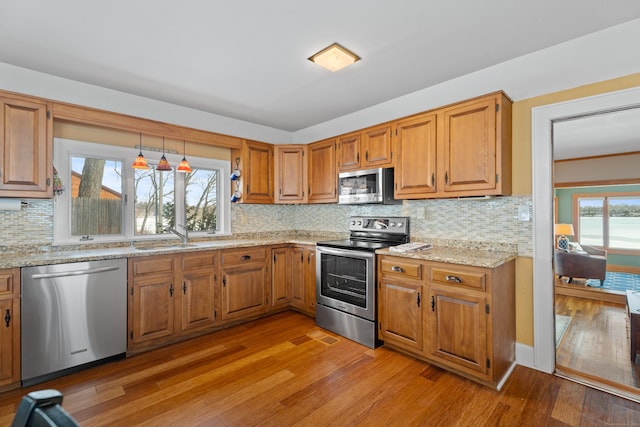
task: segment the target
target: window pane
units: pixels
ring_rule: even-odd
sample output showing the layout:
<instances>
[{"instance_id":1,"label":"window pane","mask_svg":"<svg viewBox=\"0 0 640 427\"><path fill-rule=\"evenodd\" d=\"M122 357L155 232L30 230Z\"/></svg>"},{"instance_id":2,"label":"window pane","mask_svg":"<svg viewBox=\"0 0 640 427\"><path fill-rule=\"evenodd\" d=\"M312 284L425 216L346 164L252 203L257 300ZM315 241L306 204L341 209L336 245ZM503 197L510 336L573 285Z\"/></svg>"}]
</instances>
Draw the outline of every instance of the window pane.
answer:
<instances>
[{"instance_id":1,"label":"window pane","mask_svg":"<svg viewBox=\"0 0 640 427\"><path fill-rule=\"evenodd\" d=\"M71 157L71 179L72 183L71 206L71 236L112 235L123 234L122 172L122 163L118 161L79 157Z\"/></svg>"},{"instance_id":2,"label":"window pane","mask_svg":"<svg viewBox=\"0 0 640 427\"><path fill-rule=\"evenodd\" d=\"M634 197L613 197L609 199L609 247L623 249L640 249L640 198Z\"/></svg>"},{"instance_id":3,"label":"window pane","mask_svg":"<svg viewBox=\"0 0 640 427\"><path fill-rule=\"evenodd\" d=\"M186 176L186 191L187 227L189 231L197 231L216 230L217 218L217 204L218 206L217 194L218 172L213 170L196 169Z\"/></svg>"},{"instance_id":4,"label":"window pane","mask_svg":"<svg viewBox=\"0 0 640 427\"><path fill-rule=\"evenodd\" d=\"M150 163L150 169L146 170L136 169L134 175L134 189L135 199L134 203L135 229L135 235L145 235L162 234L167 233L165 228L174 226L175 221L174 198L174 175L173 171L167 172L156 171Z\"/></svg>"},{"instance_id":5,"label":"window pane","mask_svg":"<svg viewBox=\"0 0 640 427\"><path fill-rule=\"evenodd\" d=\"M579 242L583 244L599 246L604 246L603 229L603 210L604 198L579 198Z\"/></svg>"}]
</instances>

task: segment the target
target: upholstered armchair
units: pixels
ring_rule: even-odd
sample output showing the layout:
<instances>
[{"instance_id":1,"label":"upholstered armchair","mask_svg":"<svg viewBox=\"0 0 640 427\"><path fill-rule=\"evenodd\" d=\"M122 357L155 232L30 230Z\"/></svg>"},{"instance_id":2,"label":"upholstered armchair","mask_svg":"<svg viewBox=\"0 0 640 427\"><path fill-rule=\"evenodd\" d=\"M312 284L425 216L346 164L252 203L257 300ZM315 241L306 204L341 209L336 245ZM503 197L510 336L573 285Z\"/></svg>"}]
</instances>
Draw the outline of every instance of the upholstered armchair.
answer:
<instances>
[{"instance_id":1,"label":"upholstered armchair","mask_svg":"<svg viewBox=\"0 0 640 427\"><path fill-rule=\"evenodd\" d=\"M568 282L571 284L573 277L589 279L599 279L602 286L606 275L606 250L598 249L590 246L582 245L581 249L585 253L577 253L560 251L556 250L554 254L554 266L555 272L561 279L564 275L569 278Z\"/></svg>"}]
</instances>

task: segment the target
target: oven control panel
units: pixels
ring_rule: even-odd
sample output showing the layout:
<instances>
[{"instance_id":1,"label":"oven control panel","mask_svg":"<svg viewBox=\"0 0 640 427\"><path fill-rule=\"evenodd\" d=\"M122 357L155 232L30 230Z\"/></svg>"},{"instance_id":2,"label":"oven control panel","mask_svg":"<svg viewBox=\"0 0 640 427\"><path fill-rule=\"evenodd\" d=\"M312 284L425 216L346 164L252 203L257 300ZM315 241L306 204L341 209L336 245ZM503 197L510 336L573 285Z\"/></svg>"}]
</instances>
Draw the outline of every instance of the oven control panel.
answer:
<instances>
[{"instance_id":1,"label":"oven control panel","mask_svg":"<svg viewBox=\"0 0 640 427\"><path fill-rule=\"evenodd\" d=\"M394 233L408 234L409 230L409 217L351 217L349 225L350 231L372 231Z\"/></svg>"}]
</instances>

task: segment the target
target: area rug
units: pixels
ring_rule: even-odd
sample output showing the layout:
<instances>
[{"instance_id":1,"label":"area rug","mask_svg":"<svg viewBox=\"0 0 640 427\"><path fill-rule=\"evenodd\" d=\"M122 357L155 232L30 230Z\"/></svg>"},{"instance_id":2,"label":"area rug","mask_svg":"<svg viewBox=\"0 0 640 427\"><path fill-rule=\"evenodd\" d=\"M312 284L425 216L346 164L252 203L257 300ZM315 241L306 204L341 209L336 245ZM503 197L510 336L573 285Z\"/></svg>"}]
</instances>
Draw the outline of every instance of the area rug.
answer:
<instances>
[{"instance_id":1,"label":"area rug","mask_svg":"<svg viewBox=\"0 0 640 427\"><path fill-rule=\"evenodd\" d=\"M555 314L555 330L556 348L558 348L559 344L567 329L572 317Z\"/></svg>"},{"instance_id":2,"label":"area rug","mask_svg":"<svg viewBox=\"0 0 640 427\"><path fill-rule=\"evenodd\" d=\"M624 292L628 290L640 291L640 275L621 272L606 272L606 279L601 287L599 279L590 279L586 281L586 285L591 287L604 289L612 291Z\"/></svg>"}]
</instances>

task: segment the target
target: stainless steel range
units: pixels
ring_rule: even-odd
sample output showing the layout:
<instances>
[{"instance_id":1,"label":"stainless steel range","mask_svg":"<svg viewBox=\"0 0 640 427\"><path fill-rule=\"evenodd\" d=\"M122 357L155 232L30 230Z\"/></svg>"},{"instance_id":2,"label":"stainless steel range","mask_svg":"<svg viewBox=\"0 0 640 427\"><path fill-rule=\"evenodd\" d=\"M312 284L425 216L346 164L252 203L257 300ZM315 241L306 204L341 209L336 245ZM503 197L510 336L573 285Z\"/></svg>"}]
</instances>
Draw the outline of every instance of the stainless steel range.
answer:
<instances>
[{"instance_id":1,"label":"stainless steel range","mask_svg":"<svg viewBox=\"0 0 640 427\"><path fill-rule=\"evenodd\" d=\"M351 237L347 240L317 242L316 290L317 294L316 315L316 324L338 334L372 348L378 345L376 330L377 317L376 278L376 250L409 242L409 217L351 217L349 224Z\"/></svg>"}]
</instances>

